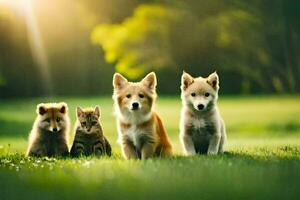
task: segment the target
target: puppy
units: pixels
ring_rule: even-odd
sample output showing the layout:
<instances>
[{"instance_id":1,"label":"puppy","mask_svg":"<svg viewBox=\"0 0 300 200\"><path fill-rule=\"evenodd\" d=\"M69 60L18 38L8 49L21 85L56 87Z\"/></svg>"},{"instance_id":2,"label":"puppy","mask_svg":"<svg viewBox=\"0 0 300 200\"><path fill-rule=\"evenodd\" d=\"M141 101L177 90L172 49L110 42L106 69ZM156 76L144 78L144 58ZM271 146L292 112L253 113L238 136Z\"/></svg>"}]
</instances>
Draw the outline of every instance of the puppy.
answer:
<instances>
[{"instance_id":1,"label":"puppy","mask_svg":"<svg viewBox=\"0 0 300 200\"><path fill-rule=\"evenodd\" d=\"M117 117L117 125L119 137L119 141L121 145L123 156L127 159L135 158L144 159L154 156L168 156L172 154L172 147L161 119L156 112L153 111L156 98L156 86L157 82L155 73L151 72L141 81L136 83L130 82L119 73L114 73L113 82L114 92L113 97L115 105L115 110Z\"/></svg>"},{"instance_id":2,"label":"puppy","mask_svg":"<svg viewBox=\"0 0 300 200\"><path fill-rule=\"evenodd\" d=\"M194 78L186 72L183 72L181 83L181 91L182 107L180 127L180 138L184 151L186 155L192 155L197 153L202 154L216 154L224 152L224 144L226 140L226 134L224 122L220 115L217 104L219 85L219 79L217 73L215 72L211 74L206 78L198 77L199 78Z\"/></svg>"},{"instance_id":3,"label":"puppy","mask_svg":"<svg viewBox=\"0 0 300 200\"><path fill-rule=\"evenodd\" d=\"M49 156L47 157L56 156L66 156L69 154L68 143L68 137L70 124L69 120L67 103L42 103L37 106L37 117L35 121L29 137L29 143L27 151L27 156Z\"/></svg>"}]
</instances>

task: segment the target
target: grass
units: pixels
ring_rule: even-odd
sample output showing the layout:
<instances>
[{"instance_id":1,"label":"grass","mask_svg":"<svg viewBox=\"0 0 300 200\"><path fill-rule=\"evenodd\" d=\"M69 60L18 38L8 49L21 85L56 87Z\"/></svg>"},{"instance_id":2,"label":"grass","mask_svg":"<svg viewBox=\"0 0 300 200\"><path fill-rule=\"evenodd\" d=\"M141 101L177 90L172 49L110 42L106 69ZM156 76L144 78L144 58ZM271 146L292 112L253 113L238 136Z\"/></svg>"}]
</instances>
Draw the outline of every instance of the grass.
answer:
<instances>
[{"instance_id":1,"label":"grass","mask_svg":"<svg viewBox=\"0 0 300 200\"><path fill-rule=\"evenodd\" d=\"M202 155L189 157L182 156L181 149L178 139L178 125L181 102L179 98L167 97L159 98L157 108L163 119L177 155L168 159L152 159L145 161L134 160L126 161L120 156L120 150L116 142L116 131L111 98L92 97L88 98L38 98L19 100L0 100L0 199L27 199L31 198L56 199L217 199L299 199L300 193L298 187L300 183L300 105L299 107L300 97L296 96L289 97L221 97L219 105L227 126L228 136L227 154L216 156L206 156ZM91 157L78 159L30 158L23 157L26 149L28 133L35 117L35 105L40 102L65 100L69 105L72 122L74 122L75 110L76 105L89 106L100 105L102 109L102 122L105 133L112 143L114 155L110 158L95 159Z\"/></svg>"}]
</instances>

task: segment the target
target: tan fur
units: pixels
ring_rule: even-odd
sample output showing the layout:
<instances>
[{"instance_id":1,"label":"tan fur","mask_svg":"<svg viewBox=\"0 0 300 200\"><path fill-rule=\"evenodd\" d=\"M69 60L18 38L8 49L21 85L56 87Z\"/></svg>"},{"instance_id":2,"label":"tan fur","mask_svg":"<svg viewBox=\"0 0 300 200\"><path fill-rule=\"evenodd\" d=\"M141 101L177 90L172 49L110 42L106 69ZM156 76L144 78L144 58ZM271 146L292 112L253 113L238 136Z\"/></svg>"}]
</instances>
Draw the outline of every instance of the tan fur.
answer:
<instances>
[{"instance_id":1,"label":"tan fur","mask_svg":"<svg viewBox=\"0 0 300 200\"><path fill-rule=\"evenodd\" d=\"M157 113L152 110L156 99L156 77L154 72L149 74L140 82L135 83L129 82L121 75L117 73L115 74L113 79L114 93L113 98L115 102L115 109L117 116L117 126L123 155L126 159L137 158L146 159L153 156L168 156L172 154L172 147L162 122ZM134 111L132 107L133 103L137 103L140 107Z\"/></svg>"},{"instance_id":2,"label":"tan fur","mask_svg":"<svg viewBox=\"0 0 300 200\"><path fill-rule=\"evenodd\" d=\"M37 105L37 116L32 129L29 136L29 143L26 155L29 156L64 156L68 155L69 150L68 145L68 141L70 122L68 114L68 109L67 104L62 102L63 103L44 103ZM53 130L57 130L56 132Z\"/></svg>"},{"instance_id":3,"label":"tan fur","mask_svg":"<svg viewBox=\"0 0 300 200\"><path fill-rule=\"evenodd\" d=\"M182 76L181 90L182 106L180 129L180 138L185 154L190 155L197 153L202 153L215 154L224 152L224 144L226 140L226 136L225 125L223 120L216 105L218 97L219 83L219 79L217 73L215 72L211 74L206 78L199 77L194 79L190 74L184 72Z\"/></svg>"}]
</instances>

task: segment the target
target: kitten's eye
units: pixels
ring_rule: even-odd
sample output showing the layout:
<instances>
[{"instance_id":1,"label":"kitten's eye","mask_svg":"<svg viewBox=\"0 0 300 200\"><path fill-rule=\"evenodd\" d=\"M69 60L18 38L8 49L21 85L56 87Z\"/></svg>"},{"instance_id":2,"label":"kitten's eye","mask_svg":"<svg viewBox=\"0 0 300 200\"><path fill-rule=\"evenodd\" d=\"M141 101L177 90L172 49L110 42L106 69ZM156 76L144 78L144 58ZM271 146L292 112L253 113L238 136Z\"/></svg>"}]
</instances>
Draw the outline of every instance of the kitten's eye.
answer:
<instances>
[{"instance_id":1,"label":"kitten's eye","mask_svg":"<svg viewBox=\"0 0 300 200\"><path fill-rule=\"evenodd\" d=\"M44 121L49 123L50 122L50 118L46 118Z\"/></svg>"},{"instance_id":2,"label":"kitten's eye","mask_svg":"<svg viewBox=\"0 0 300 200\"><path fill-rule=\"evenodd\" d=\"M86 126L86 122L81 122L82 126Z\"/></svg>"},{"instance_id":3,"label":"kitten's eye","mask_svg":"<svg viewBox=\"0 0 300 200\"><path fill-rule=\"evenodd\" d=\"M131 94L127 94L126 96L127 98L131 98Z\"/></svg>"},{"instance_id":4,"label":"kitten's eye","mask_svg":"<svg viewBox=\"0 0 300 200\"><path fill-rule=\"evenodd\" d=\"M61 120L61 118L57 117L56 122L60 122Z\"/></svg>"},{"instance_id":5,"label":"kitten's eye","mask_svg":"<svg viewBox=\"0 0 300 200\"><path fill-rule=\"evenodd\" d=\"M194 97L196 96L196 93L191 93L191 96Z\"/></svg>"},{"instance_id":6,"label":"kitten's eye","mask_svg":"<svg viewBox=\"0 0 300 200\"><path fill-rule=\"evenodd\" d=\"M95 126L97 123L97 121L92 121L91 125L92 123L92 126Z\"/></svg>"},{"instance_id":7,"label":"kitten's eye","mask_svg":"<svg viewBox=\"0 0 300 200\"><path fill-rule=\"evenodd\" d=\"M139 94L140 99L141 98L144 98L144 94Z\"/></svg>"},{"instance_id":8,"label":"kitten's eye","mask_svg":"<svg viewBox=\"0 0 300 200\"><path fill-rule=\"evenodd\" d=\"M206 96L204 97L209 97L210 95L210 94L206 92L204 95Z\"/></svg>"}]
</instances>

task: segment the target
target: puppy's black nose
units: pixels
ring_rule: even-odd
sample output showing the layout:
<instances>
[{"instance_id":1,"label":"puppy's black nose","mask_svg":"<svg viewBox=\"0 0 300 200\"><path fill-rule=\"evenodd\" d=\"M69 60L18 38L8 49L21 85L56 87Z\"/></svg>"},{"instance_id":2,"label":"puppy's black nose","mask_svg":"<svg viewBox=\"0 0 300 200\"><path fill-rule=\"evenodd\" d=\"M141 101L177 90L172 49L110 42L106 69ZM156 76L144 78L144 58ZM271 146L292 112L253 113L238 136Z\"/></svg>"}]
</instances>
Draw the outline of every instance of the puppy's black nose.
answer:
<instances>
[{"instance_id":1,"label":"puppy's black nose","mask_svg":"<svg viewBox=\"0 0 300 200\"><path fill-rule=\"evenodd\" d=\"M132 108L134 109L138 109L139 105L139 103L135 102L133 103L132 104Z\"/></svg>"},{"instance_id":2,"label":"puppy's black nose","mask_svg":"<svg viewBox=\"0 0 300 200\"><path fill-rule=\"evenodd\" d=\"M53 132L57 132L57 128L53 128Z\"/></svg>"},{"instance_id":3,"label":"puppy's black nose","mask_svg":"<svg viewBox=\"0 0 300 200\"><path fill-rule=\"evenodd\" d=\"M204 105L203 104L199 104L198 107L199 110L203 110L204 109Z\"/></svg>"}]
</instances>

